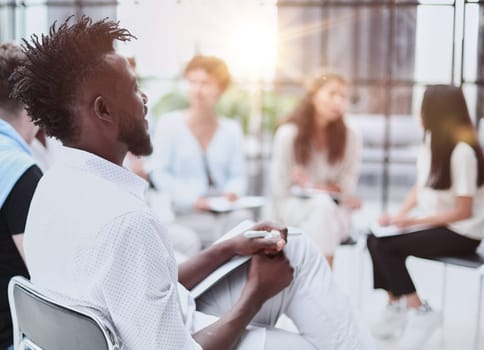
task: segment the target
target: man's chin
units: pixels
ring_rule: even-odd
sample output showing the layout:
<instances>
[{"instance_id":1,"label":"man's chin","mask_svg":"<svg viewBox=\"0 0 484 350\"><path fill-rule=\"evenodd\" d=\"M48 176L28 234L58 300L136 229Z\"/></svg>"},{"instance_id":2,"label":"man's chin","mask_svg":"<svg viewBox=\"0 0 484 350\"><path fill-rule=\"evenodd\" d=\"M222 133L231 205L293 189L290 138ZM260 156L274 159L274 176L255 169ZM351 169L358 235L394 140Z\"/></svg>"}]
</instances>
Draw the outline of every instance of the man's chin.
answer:
<instances>
[{"instance_id":1,"label":"man's chin","mask_svg":"<svg viewBox=\"0 0 484 350\"><path fill-rule=\"evenodd\" d=\"M129 152L136 156L147 156L151 155L153 151L153 147L151 141L148 142L143 144L139 144L131 147L128 149Z\"/></svg>"}]
</instances>

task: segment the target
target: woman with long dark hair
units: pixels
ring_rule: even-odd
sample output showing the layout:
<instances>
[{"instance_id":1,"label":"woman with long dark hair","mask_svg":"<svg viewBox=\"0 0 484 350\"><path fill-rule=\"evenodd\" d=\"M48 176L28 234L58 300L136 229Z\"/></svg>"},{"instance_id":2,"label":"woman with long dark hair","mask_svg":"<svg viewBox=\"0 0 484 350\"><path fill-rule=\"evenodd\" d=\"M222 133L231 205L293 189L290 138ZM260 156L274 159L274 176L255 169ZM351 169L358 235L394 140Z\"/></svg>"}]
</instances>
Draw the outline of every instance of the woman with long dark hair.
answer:
<instances>
[{"instance_id":1,"label":"woman with long dark hair","mask_svg":"<svg viewBox=\"0 0 484 350\"><path fill-rule=\"evenodd\" d=\"M323 74L313 79L306 94L295 109L278 129L274 139L272 174L272 184L275 215L287 225L296 225L304 229L313 239L331 266L335 249L349 232L349 211L360 206L359 200L352 195L357 183L359 168L360 140L356 133L346 125L343 117L347 106L347 82L338 74Z\"/></svg>"},{"instance_id":2,"label":"woman with long dark hair","mask_svg":"<svg viewBox=\"0 0 484 350\"><path fill-rule=\"evenodd\" d=\"M405 265L406 258L411 255L421 257L463 254L474 252L484 235L484 156L471 121L462 90L457 87L446 85L434 85L427 88L423 98L421 110L421 122L425 132L424 144L417 162L417 181L396 215L383 215L380 219L380 225L394 225L405 229L411 233L378 238L371 234L368 239L368 247L373 263L374 287L386 290L390 298L380 323L375 326L374 333L383 339L402 334L401 345L403 349L420 349L440 323L440 314L421 301ZM419 230L413 227L428 227Z\"/></svg>"}]
</instances>

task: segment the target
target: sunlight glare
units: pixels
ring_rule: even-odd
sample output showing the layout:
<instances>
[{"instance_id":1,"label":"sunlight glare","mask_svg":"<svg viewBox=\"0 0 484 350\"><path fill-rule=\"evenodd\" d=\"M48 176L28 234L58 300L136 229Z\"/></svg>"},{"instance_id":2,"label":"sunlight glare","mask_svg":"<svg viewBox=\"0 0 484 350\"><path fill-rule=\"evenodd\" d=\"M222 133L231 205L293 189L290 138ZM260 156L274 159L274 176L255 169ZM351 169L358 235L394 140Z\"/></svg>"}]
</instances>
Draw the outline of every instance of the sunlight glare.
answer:
<instances>
[{"instance_id":1,"label":"sunlight glare","mask_svg":"<svg viewBox=\"0 0 484 350\"><path fill-rule=\"evenodd\" d=\"M227 54L227 59L232 70L235 76L248 78L251 80L259 80L270 81L273 77L276 65L277 47L277 27L275 22L266 20L268 18L262 18L258 20L243 22L238 26L229 34L231 38L229 51Z\"/></svg>"}]
</instances>

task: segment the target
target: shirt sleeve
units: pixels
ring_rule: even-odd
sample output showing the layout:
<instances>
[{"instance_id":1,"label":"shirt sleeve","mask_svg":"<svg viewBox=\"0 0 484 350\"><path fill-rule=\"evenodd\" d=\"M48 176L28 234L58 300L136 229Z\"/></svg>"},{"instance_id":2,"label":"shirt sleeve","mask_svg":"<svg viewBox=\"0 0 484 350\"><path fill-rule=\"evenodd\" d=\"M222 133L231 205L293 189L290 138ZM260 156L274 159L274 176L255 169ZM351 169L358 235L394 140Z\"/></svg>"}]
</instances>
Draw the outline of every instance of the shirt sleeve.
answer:
<instances>
[{"instance_id":1,"label":"shirt sleeve","mask_svg":"<svg viewBox=\"0 0 484 350\"><path fill-rule=\"evenodd\" d=\"M247 190L247 179L245 159L244 148L244 139L242 129L238 123L234 123L233 128L228 136L233 139L228 141L233 143L232 153L230 158L230 162L228 166L228 180L224 187L224 192L231 192L240 195L244 195Z\"/></svg>"},{"instance_id":2,"label":"shirt sleeve","mask_svg":"<svg viewBox=\"0 0 484 350\"><path fill-rule=\"evenodd\" d=\"M460 142L455 147L451 155L451 176L452 188L456 196L474 196L477 191L477 175L478 177L477 159L474 151L471 146L466 143Z\"/></svg>"},{"instance_id":3,"label":"shirt sleeve","mask_svg":"<svg viewBox=\"0 0 484 350\"><path fill-rule=\"evenodd\" d=\"M24 233L28 213L33 195L39 181L42 176L42 172L38 166L34 165L28 168L15 184L1 209L2 209L8 229L13 235Z\"/></svg>"},{"instance_id":4,"label":"shirt sleeve","mask_svg":"<svg viewBox=\"0 0 484 350\"><path fill-rule=\"evenodd\" d=\"M360 168L360 161L362 145L362 141L360 135L353 130L348 128L347 131L347 135L348 139L346 143L347 147L343 161L344 163L342 170L339 184L343 192L343 193L350 194L354 192L356 188L359 176Z\"/></svg>"},{"instance_id":5,"label":"shirt sleeve","mask_svg":"<svg viewBox=\"0 0 484 350\"><path fill-rule=\"evenodd\" d=\"M294 140L296 132L295 128L291 125L282 125L277 131L274 137L273 145L271 169L271 175L272 193L275 199L279 199L287 196L292 183L291 178L291 173L296 165L294 155Z\"/></svg>"},{"instance_id":6,"label":"shirt sleeve","mask_svg":"<svg viewBox=\"0 0 484 350\"><path fill-rule=\"evenodd\" d=\"M102 235L109 241L103 242L103 259L98 260L101 265L96 268L103 280L103 297L113 324L120 337L124 349L202 349L193 339L189 331L185 326L179 302L177 288L177 273L176 264L161 230L161 226L147 213L134 212L118 218L104 229L111 231L106 235Z\"/></svg>"},{"instance_id":7,"label":"shirt sleeve","mask_svg":"<svg viewBox=\"0 0 484 350\"><path fill-rule=\"evenodd\" d=\"M189 182L179 178L174 174L173 167L175 154L174 149L176 145L174 137L174 124L169 122L160 121L156 130L154 141L154 151L149 163L150 173L150 180L158 190L168 194L175 207L181 209L186 209L191 208L199 197L197 191L192 188Z\"/></svg>"}]
</instances>

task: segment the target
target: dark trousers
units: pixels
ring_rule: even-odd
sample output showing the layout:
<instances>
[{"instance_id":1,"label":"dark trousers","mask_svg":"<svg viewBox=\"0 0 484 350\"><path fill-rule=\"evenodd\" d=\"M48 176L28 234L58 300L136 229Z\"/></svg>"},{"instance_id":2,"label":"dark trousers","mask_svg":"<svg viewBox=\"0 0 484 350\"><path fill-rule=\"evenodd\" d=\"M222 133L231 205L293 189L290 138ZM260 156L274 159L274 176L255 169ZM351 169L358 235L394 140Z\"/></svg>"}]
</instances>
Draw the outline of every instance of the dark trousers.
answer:
<instances>
[{"instance_id":1,"label":"dark trousers","mask_svg":"<svg viewBox=\"0 0 484 350\"><path fill-rule=\"evenodd\" d=\"M394 236L378 238L372 234L368 235L367 244L373 264L374 289L383 289L391 293L397 297L415 292L416 290L405 264L407 256L426 257L466 254L473 253L480 243L480 240L471 239L456 233L444 227L439 227L411 233Z\"/></svg>"}]
</instances>

